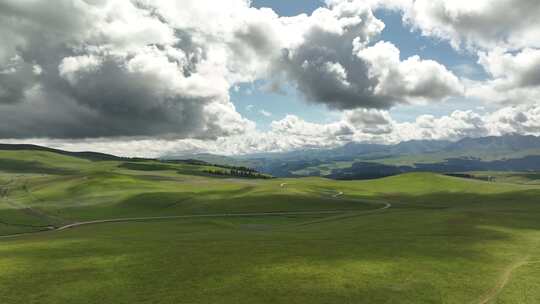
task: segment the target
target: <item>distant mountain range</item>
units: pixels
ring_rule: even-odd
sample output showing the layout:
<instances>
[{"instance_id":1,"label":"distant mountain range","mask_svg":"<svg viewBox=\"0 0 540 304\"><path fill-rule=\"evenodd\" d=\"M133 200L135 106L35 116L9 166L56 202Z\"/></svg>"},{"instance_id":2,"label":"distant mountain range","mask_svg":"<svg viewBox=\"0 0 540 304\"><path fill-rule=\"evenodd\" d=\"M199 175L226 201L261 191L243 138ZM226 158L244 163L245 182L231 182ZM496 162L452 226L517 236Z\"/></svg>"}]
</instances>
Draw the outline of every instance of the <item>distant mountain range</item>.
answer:
<instances>
[{"instance_id":1,"label":"distant mountain range","mask_svg":"<svg viewBox=\"0 0 540 304\"><path fill-rule=\"evenodd\" d=\"M459 173L475 171L540 171L540 136L506 135L477 138L466 138L456 142L433 140L421 140L404 142L394 145L351 143L332 149L316 149L302 150L280 153L263 153L231 157L209 154L203 154L163 157L162 160L171 161L175 160L184 162L222 165L253 168L259 172L277 177L320 176L336 179L365 179L389 176L409 172L426 171L442 173ZM105 160L127 160L132 161L143 160L136 158L124 158L96 152L71 152L33 145L22 145L0 144L0 150L34 150L52 152L96 161Z\"/></svg>"},{"instance_id":2,"label":"distant mountain range","mask_svg":"<svg viewBox=\"0 0 540 304\"><path fill-rule=\"evenodd\" d=\"M472 171L540 171L540 137L519 135L494 136L477 138L466 138L455 142L440 140L419 140L404 142L394 145L388 145L357 143L349 143L343 146L331 149L318 149L302 150L280 153L264 153L230 157L207 154L190 155L189 158L202 160L210 163L239 165L252 167L261 172L280 177L309 176L323 176L339 179L360 179L387 176L406 172L423 171L446 172L450 173Z\"/></svg>"}]
</instances>

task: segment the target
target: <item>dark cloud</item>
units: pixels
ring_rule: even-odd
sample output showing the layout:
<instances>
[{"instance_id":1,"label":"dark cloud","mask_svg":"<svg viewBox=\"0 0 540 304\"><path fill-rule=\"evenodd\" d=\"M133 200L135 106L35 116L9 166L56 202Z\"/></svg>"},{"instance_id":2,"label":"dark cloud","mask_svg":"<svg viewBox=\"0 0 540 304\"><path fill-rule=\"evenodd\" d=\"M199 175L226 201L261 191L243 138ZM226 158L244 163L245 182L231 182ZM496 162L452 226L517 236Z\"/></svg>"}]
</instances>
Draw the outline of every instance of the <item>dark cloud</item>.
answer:
<instances>
[{"instance_id":1,"label":"dark cloud","mask_svg":"<svg viewBox=\"0 0 540 304\"><path fill-rule=\"evenodd\" d=\"M286 81L295 85L299 91L303 93L308 102L320 103L334 109L343 110L362 108L367 109L387 109L399 104L439 101L462 93L462 88L457 78L443 66L434 61L422 60L418 57L412 57L405 61L400 60L399 51L392 43L378 43L373 45L384 26L372 13L370 9L355 2L344 1L336 6L316 12L312 18L317 18L317 14L330 14L340 29L331 26L325 27L319 23L312 24L309 30L305 33L301 44L293 47L284 49L280 58L275 65L277 74L282 73ZM321 19L327 22L328 15Z\"/></svg>"},{"instance_id":2,"label":"dark cloud","mask_svg":"<svg viewBox=\"0 0 540 304\"><path fill-rule=\"evenodd\" d=\"M39 137L62 138L83 138L133 136L164 136L176 138L209 138L241 132L244 121L229 105L227 92L219 89L209 92L196 88L206 86L204 77L197 74L199 64L207 58L205 45L196 42L186 30L174 29L175 43L167 45L161 41L168 31L154 33L156 38L136 35L119 37L102 32L98 27L99 22L112 22L116 20L95 20L103 15L100 11L105 1L86 1L87 7L80 1L59 1L52 7L48 1L38 1L32 6L25 2L11 0L0 4L0 38L17 37L12 45L0 46L0 55L6 54L4 60L0 59L0 63L13 61L12 57L19 61L11 66L9 73L0 73L0 138L20 138ZM133 15L137 23L149 27L141 32L156 31L156 24L163 25L161 18L142 7L130 8L141 15ZM224 117L230 119L232 127L219 125ZM223 110L217 119L212 111L212 107ZM65 59L72 59L71 66L64 69ZM118 31L133 29L126 24L126 28L114 28ZM148 46L147 41L156 41Z\"/></svg>"},{"instance_id":3,"label":"dark cloud","mask_svg":"<svg viewBox=\"0 0 540 304\"><path fill-rule=\"evenodd\" d=\"M384 26L362 1L343 1L315 11L311 16L303 15L290 18L281 18L271 11L249 8L249 1L231 0L225 4L207 0L183 0L181 4L170 2L151 2L99 0L57 0L53 6L46 0L31 1L7 0L0 2L0 40L5 42L0 48L0 71L9 68L9 72L0 74L0 137L9 138L42 137L65 138L130 137L213 138L241 133L254 126L238 114L229 99L229 89L236 84L264 79L275 92L285 83L297 87L307 101L342 110L362 108L383 109L417 100L442 99L457 92L442 85L448 78L438 76L442 69L428 69L423 61L410 62L425 67L392 70L392 66L402 67L397 54L397 61L381 68L376 59L360 57L357 53L371 45ZM405 81L405 73L417 76L423 80L413 83ZM335 134L348 133L345 128Z\"/></svg>"},{"instance_id":4,"label":"dark cloud","mask_svg":"<svg viewBox=\"0 0 540 304\"><path fill-rule=\"evenodd\" d=\"M523 87L540 87L540 49L536 54L536 61L531 60L529 63L527 68L522 70L519 76L519 85Z\"/></svg>"},{"instance_id":5,"label":"dark cloud","mask_svg":"<svg viewBox=\"0 0 540 304\"><path fill-rule=\"evenodd\" d=\"M367 43L371 37L365 30L376 21L370 11L364 11L360 17L361 21L356 24L344 28L342 33L328 30L315 25L305 34L303 43L296 48L283 50L278 66L281 70L285 71L286 78L296 84L297 88L305 95L307 101L325 104L331 108L340 109L352 109L361 107L368 108L387 108L393 105L396 101L378 97L374 95L373 90L376 82L368 77L368 65L353 54L353 43L355 39L361 43Z\"/></svg>"},{"instance_id":6,"label":"dark cloud","mask_svg":"<svg viewBox=\"0 0 540 304\"><path fill-rule=\"evenodd\" d=\"M0 104L12 104L21 102L24 98L25 92L32 86L35 81L35 76L31 65L25 64L17 64L17 65L0 72Z\"/></svg>"},{"instance_id":7,"label":"dark cloud","mask_svg":"<svg viewBox=\"0 0 540 304\"><path fill-rule=\"evenodd\" d=\"M7 138L42 137L67 138L169 135L181 138L190 137L214 137L220 134L219 129L214 127L215 135L206 132L204 107L214 100L215 96L201 97L196 98L179 94L169 94L165 92L166 88L160 88L161 79L155 75L128 71L123 60L108 58L95 70L78 75L77 81L72 84L58 76L58 72L45 69L43 73L55 75L46 77L33 92L28 93L24 100L12 101L9 106L4 106L0 115L4 118L0 121L0 137Z\"/></svg>"},{"instance_id":8,"label":"dark cloud","mask_svg":"<svg viewBox=\"0 0 540 304\"><path fill-rule=\"evenodd\" d=\"M377 84L368 78L368 67L364 62L352 55L352 41L342 41L339 36L316 29L307 36L304 44L294 50L284 50L281 60L281 68L285 71L287 79L291 80L310 102L323 103L331 108L340 109L352 109L360 107L373 108L389 108L394 102L374 96L372 88ZM346 74L343 79L338 71L330 67L341 67Z\"/></svg>"},{"instance_id":9,"label":"dark cloud","mask_svg":"<svg viewBox=\"0 0 540 304\"><path fill-rule=\"evenodd\" d=\"M478 46L488 49L496 47L520 48L526 46L540 47L539 39L535 39L540 28L540 3L536 0L478 0L472 4L465 1L447 4L451 1L439 0L420 0L405 8L405 19L415 27L421 30L424 34L452 40L454 46L458 47L462 44L469 46Z\"/></svg>"}]
</instances>

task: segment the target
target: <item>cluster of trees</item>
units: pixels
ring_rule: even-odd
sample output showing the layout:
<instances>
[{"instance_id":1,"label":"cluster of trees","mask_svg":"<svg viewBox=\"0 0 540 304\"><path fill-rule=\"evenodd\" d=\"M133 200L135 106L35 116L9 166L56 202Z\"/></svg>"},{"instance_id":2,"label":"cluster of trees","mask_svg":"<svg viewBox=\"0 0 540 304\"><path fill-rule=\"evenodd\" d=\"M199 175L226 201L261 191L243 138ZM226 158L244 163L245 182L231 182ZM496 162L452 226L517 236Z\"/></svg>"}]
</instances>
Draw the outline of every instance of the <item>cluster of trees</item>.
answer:
<instances>
[{"instance_id":1,"label":"cluster of trees","mask_svg":"<svg viewBox=\"0 0 540 304\"><path fill-rule=\"evenodd\" d=\"M234 166L222 164L216 164L194 159L188 159L186 160L162 160L162 162L169 163L181 163L200 166L208 166L226 169L230 170L234 170L252 173L259 173L256 170L248 167L242 166Z\"/></svg>"},{"instance_id":2,"label":"cluster of trees","mask_svg":"<svg viewBox=\"0 0 540 304\"><path fill-rule=\"evenodd\" d=\"M251 173L259 173L254 169L242 166L233 166L225 165L213 164L212 166L220 168L228 169L232 171L234 170L237 171L241 171Z\"/></svg>"},{"instance_id":3,"label":"cluster of trees","mask_svg":"<svg viewBox=\"0 0 540 304\"><path fill-rule=\"evenodd\" d=\"M224 168L222 169L208 169L203 172L214 175L230 176L246 178L258 178L267 179L272 177L262 174L253 169L249 168L239 167L234 167L228 168L225 166L215 166L218 168Z\"/></svg>"},{"instance_id":4,"label":"cluster of trees","mask_svg":"<svg viewBox=\"0 0 540 304\"><path fill-rule=\"evenodd\" d=\"M199 160L191 159L185 160L163 160L160 162L177 164L178 163L200 166L210 167L209 169L203 170L203 172L211 175L230 176L246 178L253 178L268 179L273 177L268 175L260 173L255 169L243 166L234 166L222 164L214 164L207 162Z\"/></svg>"}]
</instances>

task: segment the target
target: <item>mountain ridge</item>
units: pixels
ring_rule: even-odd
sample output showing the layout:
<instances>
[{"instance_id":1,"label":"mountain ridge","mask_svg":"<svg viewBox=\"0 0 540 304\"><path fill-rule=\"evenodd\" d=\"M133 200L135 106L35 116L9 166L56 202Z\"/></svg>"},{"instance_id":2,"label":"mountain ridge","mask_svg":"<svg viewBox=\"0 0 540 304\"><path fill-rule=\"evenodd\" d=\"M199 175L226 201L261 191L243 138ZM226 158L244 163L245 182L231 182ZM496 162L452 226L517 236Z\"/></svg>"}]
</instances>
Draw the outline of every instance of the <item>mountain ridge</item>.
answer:
<instances>
[{"instance_id":1,"label":"mountain ridge","mask_svg":"<svg viewBox=\"0 0 540 304\"><path fill-rule=\"evenodd\" d=\"M451 172L473 170L523 170L529 167L533 170L540 170L534 163L540 160L533 157L540 155L540 137L532 135L509 134L502 136L492 136L473 138L464 138L455 142L444 140L413 140L391 145L352 142L341 146L329 149L310 149L273 153L260 153L247 155L227 156L206 153L177 156L164 156L159 160L170 161L194 160L219 165L228 165L249 167L263 173L279 177L312 176L323 176L332 178L377 177L421 170L439 172ZM72 152L35 145L17 144L0 144L0 150L32 150L45 151L92 160L126 160L135 161L143 158L126 158L98 152Z\"/></svg>"}]
</instances>

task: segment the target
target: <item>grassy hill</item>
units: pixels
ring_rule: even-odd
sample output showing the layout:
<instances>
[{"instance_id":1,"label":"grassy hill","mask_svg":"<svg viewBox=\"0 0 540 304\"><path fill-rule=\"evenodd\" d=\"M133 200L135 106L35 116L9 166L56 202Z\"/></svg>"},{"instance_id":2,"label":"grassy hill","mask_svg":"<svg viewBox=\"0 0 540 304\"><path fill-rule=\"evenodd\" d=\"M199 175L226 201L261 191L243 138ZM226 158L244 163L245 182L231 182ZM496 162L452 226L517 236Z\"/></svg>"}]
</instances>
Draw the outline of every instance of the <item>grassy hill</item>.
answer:
<instances>
[{"instance_id":1,"label":"grassy hill","mask_svg":"<svg viewBox=\"0 0 540 304\"><path fill-rule=\"evenodd\" d=\"M317 177L292 179L258 179L208 175L206 170L219 168L203 164L117 159L98 160L46 151L26 150L2 150L0 154L0 235L42 231L48 232L0 238L0 303L329 303L540 303L540 186L518 179L498 179L494 182L423 173L414 173L367 181L335 181ZM135 217L209 215L215 216L95 224L58 231L46 231L52 227L83 221ZM272 215L267 212L299 212L311 213ZM249 216L229 216L244 213L254 214Z\"/></svg>"},{"instance_id":2,"label":"grassy hill","mask_svg":"<svg viewBox=\"0 0 540 304\"><path fill-rule=\"evenodd\" d=\"M51 226L59 226L77 221L119 217L153 216L195 214L214 212L263 212L301 210L317 207L323 208L329 199L308 189L289 195L274 191L280 188L278 181L264 183L259 179L221 175L215 175L207 173L222 170L228 170L225 166L216 167L206 164L196 164L180 162L164 162L153 160L140 160L136 162L103 160L98 161L40 150L0 151L0 236L4 230L10 233L17 231L23 232L46 229ZM333 202L330 208L365 208L359 204L343 201ZM306 198L314 198L308 206Z\"/></svg>"}]
</instances>

